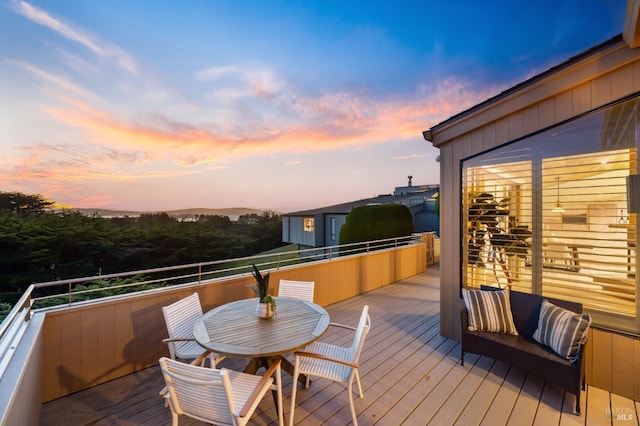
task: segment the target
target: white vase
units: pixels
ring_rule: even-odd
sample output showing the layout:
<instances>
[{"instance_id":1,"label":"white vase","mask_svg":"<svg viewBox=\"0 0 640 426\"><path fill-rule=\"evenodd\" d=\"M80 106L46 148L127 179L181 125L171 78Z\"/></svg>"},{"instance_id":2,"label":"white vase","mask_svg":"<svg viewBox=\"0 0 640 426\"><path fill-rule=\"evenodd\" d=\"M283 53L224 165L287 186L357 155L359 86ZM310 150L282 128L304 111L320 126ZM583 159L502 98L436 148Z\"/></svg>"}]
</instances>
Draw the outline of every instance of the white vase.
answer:
<instances>
[{"instance_id":1,"label":"white vase","mask_svg":"<svg viewBox=\"0 0 640 426\"><path fill-rule=\"evenodd\" d=\"M272 318L274 314L271 303L265 303L259 302L257 305L257 314L259 318L267 319L271 319Z\"/></svg>"}]
</instances>

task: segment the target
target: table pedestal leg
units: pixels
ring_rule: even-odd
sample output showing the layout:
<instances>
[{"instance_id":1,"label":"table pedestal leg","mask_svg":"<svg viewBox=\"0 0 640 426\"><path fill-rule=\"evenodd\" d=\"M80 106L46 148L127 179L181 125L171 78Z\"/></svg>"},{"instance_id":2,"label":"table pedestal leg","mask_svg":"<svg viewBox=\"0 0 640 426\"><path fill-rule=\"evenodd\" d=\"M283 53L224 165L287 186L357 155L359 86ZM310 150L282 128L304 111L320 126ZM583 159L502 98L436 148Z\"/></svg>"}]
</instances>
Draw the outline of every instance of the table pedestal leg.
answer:
<instances>
[{"instance_id":1,"label":"table pedestal leg","mask_svg":"<svg viewBox=\"0 0 640 426\"><path fill-rule=\"evenodd\" d=\"M273 357L253 358L245 368L243 372L250 374L255 374L262 366L267 370L270 366L272 360L281 359L281 368L287 373L293 377L294 371L294 365L289 362L286 358L280 356L278 357ZM298 382L304 385L306 382L306 375L299 374L298 378Z\"/></svg>"},{"instance_id":2,"label":"table pedestal leg","mask_svg":"<svg viewBox=\"0 0 640 426\"><path fill-rule=\"evenodd\" d=\"M243 372L250 374L255 374L263 366L267 371L271 366L273 361L280 359L281 361L281 368L293 377L294 370L294 366L285 358L281 356L276 357L271 357L253 358L245 368ZM274 400L274 404L277 411L278 405L277 391L272 389L272 395ZM306 375L299 375L298 381L304 385L306 381Z\"/></svg>"}]
</instances>

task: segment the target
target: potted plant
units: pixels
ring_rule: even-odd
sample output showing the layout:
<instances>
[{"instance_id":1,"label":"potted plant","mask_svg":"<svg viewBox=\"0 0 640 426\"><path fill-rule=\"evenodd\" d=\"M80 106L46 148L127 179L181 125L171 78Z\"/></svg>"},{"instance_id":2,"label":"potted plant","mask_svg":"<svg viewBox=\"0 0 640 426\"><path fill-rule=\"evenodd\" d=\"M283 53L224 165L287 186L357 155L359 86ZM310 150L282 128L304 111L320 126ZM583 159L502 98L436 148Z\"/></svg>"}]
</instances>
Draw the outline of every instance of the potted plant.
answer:
<instances>
[{"instance_id":1,"label":"potted plant","mask_svg":"<svg viewBox=\"0 0 640 426\"><path fill-rule=\"evenodd\" d=\"M255 280L256 284L247 286L255 292L259 299L257 311L259 317L269 319L275 315L276 311L276 303L274 298L268 294L270 273L269 272L263 276L254 263L253 266L253 270L252 274Z\"/></svg>"}]
</instances>

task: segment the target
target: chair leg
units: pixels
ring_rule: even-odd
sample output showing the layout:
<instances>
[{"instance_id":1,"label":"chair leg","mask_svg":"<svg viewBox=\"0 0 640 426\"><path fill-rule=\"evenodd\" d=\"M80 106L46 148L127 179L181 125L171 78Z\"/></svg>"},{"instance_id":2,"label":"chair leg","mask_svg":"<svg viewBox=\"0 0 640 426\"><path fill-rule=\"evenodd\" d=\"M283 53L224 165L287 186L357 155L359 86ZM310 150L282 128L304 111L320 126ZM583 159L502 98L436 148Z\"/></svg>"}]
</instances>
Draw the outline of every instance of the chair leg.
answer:
<instances>
[{"instance_id":1,"label":"chair leg","mask_svg":"<svg viewBox=\"0 0 640 426\"><path fill-rule=\"evenodd\" d=\"M172 426L179 426L179 415L172 409L171 408L172 420Z\"/></svg>"},{"instance_id":2,"label":"chair leg","mask_svg":"<svg viewBox=\"0 0 640 426\"><path fill-rule=\"evenodd\" d=\"M288 421L289 426L294 426L294 413L295 407L296 395L298 380L298 374L299 376L297 361L294 368L292 387L291 402L289 418L289 423Z\"/></svg>"},{"instance_id":3,"label":"chair leg","mask_svg":"<svg viewBox=\"0 0 640 426\"><path fill-rule=\"evenodd\" d=\"M358 371L359 370L355 369L355 375L357 383L359 394L360 399L363 399L363 391L361 386L361 382L359 376ZM351 395L350 396L351 398Z\"/></svg>"},{"instance_id":4,"label":"chair leg","mask_svg":"<svg viewBox=\"0 0 640 426\"><path fill-rule=\"evenodd\" d=\"M359 425L358 424L355 410L352 392L353 390L353 376L352 376L348 384L348 397L352 416L353 424L355 426Z\"/></svg>"}]
</instances>

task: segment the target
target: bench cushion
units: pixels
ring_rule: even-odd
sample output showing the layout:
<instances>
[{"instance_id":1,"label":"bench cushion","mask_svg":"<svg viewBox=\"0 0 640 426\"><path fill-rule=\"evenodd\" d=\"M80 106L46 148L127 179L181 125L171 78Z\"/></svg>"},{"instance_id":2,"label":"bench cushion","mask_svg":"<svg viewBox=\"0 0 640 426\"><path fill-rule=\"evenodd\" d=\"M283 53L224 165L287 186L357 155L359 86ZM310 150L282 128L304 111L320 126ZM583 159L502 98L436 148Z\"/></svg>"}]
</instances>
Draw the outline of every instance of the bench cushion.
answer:
<instances>
[{"instance_id":1,"label":"bench cushion","mask_svg":"<svg viewBox=\"0 0 640 426\"><path fill-rule=\"evenodd\" d=\"M471 331L484 331L502 333L514 335L518 335L515 325L514 325L508 289L496 291L472 290L462 288L463 299L468 312L468 329Z\"/></svg>"},{"instance_id":2,"label":"bench cushion","mask_svg":"<svg viewBox=\"0 0 640 426\"><path fill-rule=\"evenodd\" d=\"M557 306L545 299L542 303L538 323L538 327L532 337L538 342L549 347L559 355L564 358L570 360L574 360L580 346L586 340L588 329L591 322L590 314L578 314Z\"/></svg>"},{"instance_id":3,"label":"bench cushion","mask_svg":"<svg viewBox=\"0 0 640 426\"><path fill-rule=\"evenodd\" d=\"M492 357L503 360L512 364L517 365L528 370L535 370L536 364L554 364L558 366L567 367L571 366L571 361L560 357L553 351L549 348L532 341L528 340L521 335L515 336L502 333L478 332L468 332L466 337L474 340L474 346L483 345L485 350L476 352L472 351L470 352L485 354L489 346L495 353ZM525 362L520 362L524 359L528 360ZM534 361L535 357L540 360Z\"/></svg>"}]
</instances>

